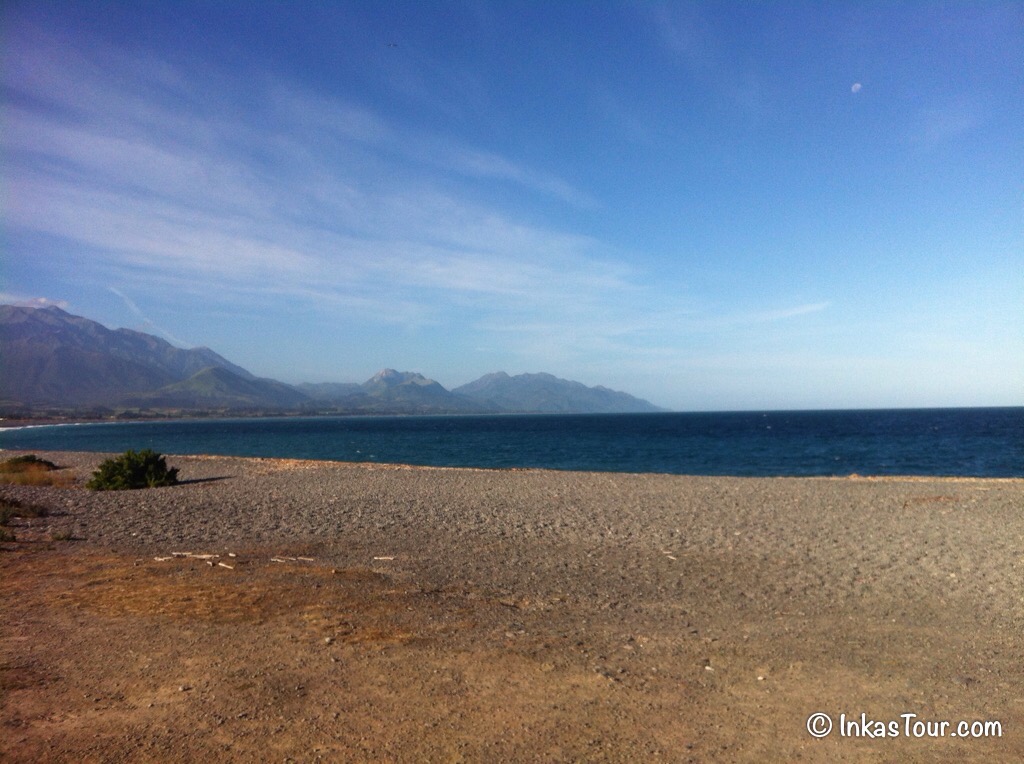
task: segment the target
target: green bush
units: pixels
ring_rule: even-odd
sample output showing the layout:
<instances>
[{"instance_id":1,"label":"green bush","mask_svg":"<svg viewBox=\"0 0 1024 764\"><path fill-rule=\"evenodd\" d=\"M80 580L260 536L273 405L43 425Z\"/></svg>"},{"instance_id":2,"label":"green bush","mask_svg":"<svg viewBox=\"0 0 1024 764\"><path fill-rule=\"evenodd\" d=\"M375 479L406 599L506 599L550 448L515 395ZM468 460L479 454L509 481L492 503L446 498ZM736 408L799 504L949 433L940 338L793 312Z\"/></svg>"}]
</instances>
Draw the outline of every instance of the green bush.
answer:
<instances>
[{"instance_id":1,"label":"green bush","mask_svg":"<svg viewBox=\"0 0 1024 764\"><path fill-rule=\"evenodd\" d=\"M177 481L178 468L168 469L164 457L149 448L138 452L129 450L120 456L104 461L87 484L87 488L94 490L121 490L174 485Z\"/></svg>"}]
</instances>

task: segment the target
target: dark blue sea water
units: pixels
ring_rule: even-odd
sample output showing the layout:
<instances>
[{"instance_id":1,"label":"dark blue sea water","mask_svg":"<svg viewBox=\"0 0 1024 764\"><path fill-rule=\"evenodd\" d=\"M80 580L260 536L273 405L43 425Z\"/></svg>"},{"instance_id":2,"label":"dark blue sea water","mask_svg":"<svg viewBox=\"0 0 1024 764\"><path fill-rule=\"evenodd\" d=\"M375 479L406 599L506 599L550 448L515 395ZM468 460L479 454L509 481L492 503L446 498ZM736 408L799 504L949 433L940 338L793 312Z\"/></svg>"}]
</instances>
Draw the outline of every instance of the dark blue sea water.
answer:
<instances>
[{"instance_id":1,"label":"dark blue sea water","mask_svg":"<svg viewBox=\"0 0 1024 764\"><path fill-rule=\"evenodd\" d=\"M117 451L150 448L166 454L212 454L495 468L532 467L568 470L750 476L917 475L1024 477L1024 407L959 409L573 415L258 418L45 426L0 431L0 449Z\"/></svg>"}]
</instances>

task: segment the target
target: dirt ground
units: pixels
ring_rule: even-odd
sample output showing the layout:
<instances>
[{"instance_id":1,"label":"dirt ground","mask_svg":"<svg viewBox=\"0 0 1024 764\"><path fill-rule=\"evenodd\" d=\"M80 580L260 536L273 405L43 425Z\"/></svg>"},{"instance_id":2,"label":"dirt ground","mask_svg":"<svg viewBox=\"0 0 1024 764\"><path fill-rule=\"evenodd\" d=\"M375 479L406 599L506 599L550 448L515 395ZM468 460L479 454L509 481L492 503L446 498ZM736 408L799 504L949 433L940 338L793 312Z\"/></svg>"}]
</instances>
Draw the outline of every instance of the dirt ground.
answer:
<instances>
[{"instance_id":1,"label":"dirt ground","mask_svg":"<svg viewBox=\"0 0 1024 764\"><path fill-rule=\"evenodd\" d=\"M698 553L657 550L656 570L680 571L672 580L651 568L632 586L636 550L628 547L590 548L586 576L610 596L588 596L589 589L534 581L517 589L481 577L441 576L402 562L431 548L429 537L403 538L388 555L383 536L371 540L383 554L348 557L330 545L311 541L125 551L82 540L51 541L42 527L22 527L0 555L0 725L0 758L10 762L263 761L485 762L582 761L1023 761L1024 752L1024 674L1018 604L1011 617L957 596L944 571L928 591L899 602L883 570L852 571L849 582L867 579L855 596L819 598L813 576L830 565L783 555L753 559L728 545ZM1000 531L1010 537L1003 575L1024 583L1024 537L1019 524ZM518 543L499 541L466 553L499 560L507 551L525 581L533 575ZM976 738L955 735L958 721L999 721L999 732ZM968 499L971 488L946 489L949 500L920 502L922 512L942 512ZM834 729L820 740L808 733L808 716L827 713ZM432 563L440 568L465 564L457 552ZM561 550L534 544L529 548L550 560ZM915 721L953 723L932 729Z\"/></svg>"}]
</instances>

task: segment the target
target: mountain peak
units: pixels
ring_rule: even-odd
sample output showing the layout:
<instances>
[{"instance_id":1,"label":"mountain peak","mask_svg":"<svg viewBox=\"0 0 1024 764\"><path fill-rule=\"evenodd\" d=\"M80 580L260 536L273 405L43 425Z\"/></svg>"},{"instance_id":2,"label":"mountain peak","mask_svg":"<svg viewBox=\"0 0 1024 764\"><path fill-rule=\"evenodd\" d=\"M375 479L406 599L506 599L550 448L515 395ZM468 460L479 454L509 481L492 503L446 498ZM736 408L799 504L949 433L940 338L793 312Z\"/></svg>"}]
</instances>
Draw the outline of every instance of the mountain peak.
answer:
<instances>
[{"instance_id":1,"label":"mountain peak","mask_svg":"<svg viewBox=\"0 0 1024 764\"><path fill-rule=\"evenodd\" d=\"M511 377L503 371L486 375L475 381L454 389L453 392L495 409L524 412L551 413L624 413L653 412L661 410L646 401L603 387L588 387L578 382L558 378L548 372L521 374Z\"/></svg>"},{"instance_id":2,"label":"mountain peak","mask_svg":"<svg viewBox=\"0 0 1024 764\"><path fill-rule=\"evenodd\" d=\"M424 386L433 385L438 385L438 383L425 377L421 374L416 372L400 372L390 368L385 368L376 374L364 384L364 387L377 387L384 386L391 387L399 385L420 385Z\"/></svg>"},{"instance_id":3,"label":"mountain peak","mask_svg":"<svg viewBox=\"0 0 1024 764\"><path fill-rule=\"evenodd\" d=\"M151 391L185 379L210 366L222 367L246 379L255 379L249 372L208 350L182 350L156 336L128 329L111 330L95 321L68 313L55 306L33 308L4 305L0 309L0 346L5 362L0 379L0 398L25 404L90 405L113 405L131 395Z\"/></svg>"},{"instance_id":4,"label":"mountain peak","mask_svg":"<svg viewBox=\"0 0 1024 764\"><path fill-rule=\"evenodd\" d=\"M361 386L363 392L395 411L412 413L453 412L479 412L483 408L476 402L454 394L435 381L415 372L401 372L388 368L379 372Z\"/></svg>"},{"instance_id":5,"label":"mountain peak","mask_svg":"<svg viewBox=\"0 0 1024 764\"><path fill-rule=\"evenodd\" d=\"M391 368L385 368L375 374L368 382L374 382L393 381L403 376L403 373Z\"/></svg>"}]
</instances>

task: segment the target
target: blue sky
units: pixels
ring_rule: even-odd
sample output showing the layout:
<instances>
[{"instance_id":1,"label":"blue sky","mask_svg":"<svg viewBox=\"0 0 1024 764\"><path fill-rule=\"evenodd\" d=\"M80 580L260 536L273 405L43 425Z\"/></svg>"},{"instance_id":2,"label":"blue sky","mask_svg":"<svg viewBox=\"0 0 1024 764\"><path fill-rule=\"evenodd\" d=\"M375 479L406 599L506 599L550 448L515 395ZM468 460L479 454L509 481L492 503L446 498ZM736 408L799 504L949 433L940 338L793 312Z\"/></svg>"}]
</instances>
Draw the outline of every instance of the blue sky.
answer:
<instances>
[{"instance_id":1,"label":"blue sky","mask_svg":"<svg viewBox=\"0 0 1024 764\"><path fill-rule=\"evenodd\" d=\"M678 410L1024 405L1024 7L1020 3L288 2L12 2L0 8L2 43L2 243L0 291L5 302L56 304L106 324L150 331L183 346L206 345L256 373L288 381L363 381L383 366L419 371L451 388L492 371L541 372L621 389Z\"/></svg>"}]
</instances>

